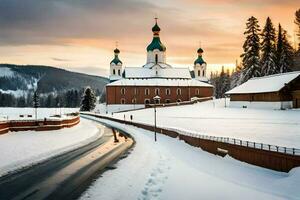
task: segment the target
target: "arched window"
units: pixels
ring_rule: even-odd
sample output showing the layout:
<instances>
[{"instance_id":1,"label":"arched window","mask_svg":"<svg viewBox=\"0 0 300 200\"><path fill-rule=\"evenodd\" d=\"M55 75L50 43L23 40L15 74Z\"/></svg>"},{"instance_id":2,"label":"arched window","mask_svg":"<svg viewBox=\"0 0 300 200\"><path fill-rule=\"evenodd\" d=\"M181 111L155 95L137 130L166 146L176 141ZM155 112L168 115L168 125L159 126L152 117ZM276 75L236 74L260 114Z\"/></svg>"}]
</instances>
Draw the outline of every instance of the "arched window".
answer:
<instances>
[{"instance_id":1,"label":"arched window","mask_svg":"<svg viewBox=\"0 0 300 200\"><path fill-rule=\"evenodd\" d=\"M198 76L200 76L200 70L198 70Z\"/></svg>"},{"instance_id":2,"label":"arched window","mask_svg":"<svg viewBox=\"0 0 300 200\"><path fill-rule=\"evenodd\" d=\"M113 75L117 74L116 73L114 68L113 71Z\"/></svg>"},{"instance_id":3,"label":"arched window","mask_svg":"<svg viewBox=\"0 0 300 200\"><path fill-rule=\"evenodd\" d=\"M158 62L158 56L159 55L155 54L155 61L156 65Z\"/></svg>"},{"instance_id":4,"label":"arched window","mask_svg":"<svg viewBox=\"0 0 300 200\"><path fill-rule=\"evenodd\" d=\"M150 104L150 100L149 99L145 99L144 102L146 104Z\"/></svg>"},{"instance_id":5,"label":"arched window","mask_svg":"<svg viewBox=\"0 0 300 200\"><path fill-rule=\"evenodd\" d=\"M202 74L203 78L205 75L205 71L203 69Z\"/></svg>"},{"instance_id":6,"label":"arched window","mask_svg":"<svg viewBox=\"0 0 300 200\"><path fill-rule=\"evenodd\" d=\"M181 102L181 99L178 99L177 101L178 103Z\"/></svg>"},{"instance_id":7,"label":"arched window","mask_svg":"<svg viewBox=\"0 0 300 200\"><path fill-rule=\"evenodd\" d=\"M155 88L155 95L159 95L160 93L160 89L159 88Z\"/></svg>"},{"instance_id":8,"label":"arched window","mask_svg":"<svg viewBox=\"0 0 300 200\"><path fill-rule=\"evenodd\" d=\"M121 75L120 70L119 68L118 73L119 77Z\"/></svg>"},{"instance_id":9,"label":"arched window","mask_svg":"<svg viewBox=\"0 0 300 200\"><path fill-rule=\"evenodd\" d=\"M166 103L170 103L170 99L166 99L165 102Z\"/></svg>"},{"instance_id":10,"label":"arched window","mask_svg":"<svg viewBox=\"0 0 300 200\"><path fill-rule=\"evenodd\" d=\"M133 104L136 104L137 101L136 98L133 98L132 101Z\"/></svg>"},{"instance_id":11,"label":"arched window","mask_svg":"<svg viewBox=\"0 0 300 200\"><path fill-rule=\"evenodd\" d=\"M177 95L181 95L181 89L179 88L178 87L176 91Z\"/></svg>"},{"instance_id":12,"label":"arched window","mask_svg":"<svg viewBox=\"0 0 300 200\"><path fill-rule=\"evenodd\" d=\"M167 88L166 91L166 95L171 95L171 91L170 88Z\"/></svg>"},{"instance_id":13,"label":"arched window","mask_svg":"<svg viewBox=\"0 0 300 200\"><path fill-rule=\"evenodd\" d=\"M123 97L121 100L121 104L125 104L125 99Z\"/></svg>"},{"instance_id":14,"label":"arched window","mask_svg":"<svg viewBox=\"0 0 300 200\"><path fill-rule=\"evenodd\" d=\"M150 92L149 88L146 88L145 91L145 95L149 95L150 93Z\"/></svg>"},{"instance_id":15,"label":"arched window","mask_svg":"<svg viewBox=\"0 0 300 200\"><path fill-rule=\"evenodd\" d=\"M134 88L134 95L137 95L138 93L138 89L136 88Z\"/></svg>"},{"instance_id":16,"label":"arched window","mask_svg":"<svg viewBox=\"0 0 300 200\"><path fill-rule=\"evenodd\" d=\"M124 95L125 93L125 88L121 88L121 94Z\"/></svg>"},{"instance_id":17,"label":"arched window","mask_svg":"<svg viewBox=\"0 0 300 200\"><path fill-rule=\"evenodd\" d=\"M196 95L199 95L200 94L199 89L196 89Z\"/></svg>"}]
</instances>

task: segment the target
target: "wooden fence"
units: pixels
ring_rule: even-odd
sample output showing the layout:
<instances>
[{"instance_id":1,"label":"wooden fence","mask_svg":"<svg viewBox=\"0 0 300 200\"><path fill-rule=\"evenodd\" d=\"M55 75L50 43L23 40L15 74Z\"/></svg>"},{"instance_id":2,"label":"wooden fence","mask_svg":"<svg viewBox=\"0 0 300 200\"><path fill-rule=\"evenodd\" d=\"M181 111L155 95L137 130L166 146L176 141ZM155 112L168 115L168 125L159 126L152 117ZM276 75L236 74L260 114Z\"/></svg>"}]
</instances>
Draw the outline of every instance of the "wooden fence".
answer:
<instances>
[{"instance_id":1,"label":"wooden fence","mask_svg":"<svg viewBox=\"0 0 300 200\"><path fill-rule=\"evenodd\" d=\"M178 138L184 141L191 146L198 147L208 152L218 155L222 156L229 155L234 158L241 161L258 166L278 171L287 172L291 170L292 168L300 166L300 149L293 148L289 148L266 144L257 143L253 142L240 140L232 138L219 137L200 135L197 134L191 135L186 134L179 130L156 127L156 132L169 136L173 138ZM97 115L90 113L81 113L83 114L92 116L117 122L131 125L151 131L155 131L154 126L146 124L139 123L117 119L105 116Z\"/></svg>"},{"instance_id":2,"label":"wooden fence","mask_svg":"<svg viewBox=\"0 0 300 200\"><path fill-rule=\"evenodd\" d=\"M57 119L49 119L34 121L36 120L12 120L0 122L0 134L2 134L6 133L10 131L23 131L32 130L39 131L56 130L61 129L66 127L70 127L74 126L80 122L80 117L78 114L77 116L73 116L67 119L61 119L63 120Z\"/></svg>"}]
</instances>

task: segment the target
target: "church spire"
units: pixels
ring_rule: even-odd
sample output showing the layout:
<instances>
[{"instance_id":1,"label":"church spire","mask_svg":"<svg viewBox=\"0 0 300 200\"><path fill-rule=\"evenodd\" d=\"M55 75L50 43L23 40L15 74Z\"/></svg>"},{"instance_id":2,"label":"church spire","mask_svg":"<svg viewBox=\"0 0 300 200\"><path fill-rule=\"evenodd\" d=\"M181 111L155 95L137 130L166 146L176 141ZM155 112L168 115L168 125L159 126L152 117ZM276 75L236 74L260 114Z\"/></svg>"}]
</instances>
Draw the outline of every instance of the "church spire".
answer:
<instances>
[{"instance_id":1,"label":"church spire","mask_svg":"<svg viewBox=\"0 0 300 200\"><path fill-rule=\"evenodd\" d=\"M155 17L155 24L152 28L153 35L153 39L151 43L148 45L147 50L148 52L157 49L160 51L166 51L166 47L161 43L159 35L161 29L160 28L158 25L158 19L159 18Z\"/></svg>"}]
</instances>

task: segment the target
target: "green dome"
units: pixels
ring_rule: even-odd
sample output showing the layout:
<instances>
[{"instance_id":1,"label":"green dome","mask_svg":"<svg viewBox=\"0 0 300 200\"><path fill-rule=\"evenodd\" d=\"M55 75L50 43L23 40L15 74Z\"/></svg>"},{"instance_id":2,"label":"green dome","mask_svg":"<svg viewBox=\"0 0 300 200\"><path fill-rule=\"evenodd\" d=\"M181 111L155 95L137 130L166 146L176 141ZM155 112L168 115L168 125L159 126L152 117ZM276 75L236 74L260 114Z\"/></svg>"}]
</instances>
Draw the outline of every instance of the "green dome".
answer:
<instances>
[{"instance_id":1,"label":"green dome","mask_svg":"<svg viewBox=\"0 0 300 200\"><path fill-rule=\"evenodd\" d=\"M156 22L152 29L153 32L159 32L161 30L157 23Z\"/></svg>"},{"instance_id":2,"label":"green dome","mask_svg":"<svg viewBox=\"0 0 300 200\"><path fill-rule=\"evenodd\" d=\"M203 60L202 56L198 56L198 58L194 61L194 65L199 64L201 65L205 63L205 64L207 63Z\"/></svg>"},{"instance_id":3,"label":"green dome","mask_svg":"<svg viewBox=\"0 0 300 200\"><path fill-rule=\"evenodd\" d=\"M197 51L197 53L203 53L204 52L202 48L199 48Z\"/></svg>"},{"instance_id":4,"label":"green dome","mask_svg":"<svg viewBox=\"0 0 300 200\"><path fill-rule=\"evenodd\" d=\"M166 47L162 44L159 37L153 37L153 38L152 42L148 45L147 50L148 51L152 51L156 49L158 49L160 51L166 51Z\"/></svg>"},{"instance_id":5,"label":"green dome","mask_svg":"<svg viewBox=\"0 0 300 200\"><path fill-rule=\"evenodd\" d=\"M110 62L110 64L114 63L116 65L119 63L123 64L121 63L123 62L119 59L118 55L115 55L114 59Z\"/></svg>"}]
</instances>

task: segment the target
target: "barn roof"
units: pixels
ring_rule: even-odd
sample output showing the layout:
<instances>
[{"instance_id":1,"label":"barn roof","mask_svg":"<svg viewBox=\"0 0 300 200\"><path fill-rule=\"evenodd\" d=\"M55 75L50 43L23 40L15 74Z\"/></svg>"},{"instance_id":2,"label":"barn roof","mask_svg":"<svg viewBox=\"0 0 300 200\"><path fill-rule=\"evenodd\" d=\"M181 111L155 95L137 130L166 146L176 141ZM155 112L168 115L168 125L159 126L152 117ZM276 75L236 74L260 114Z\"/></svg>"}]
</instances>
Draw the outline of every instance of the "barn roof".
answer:
<instances>
[{"instance_id":1,"label":"barn roof","mask_svg":"<svg viewBox=\"0 0 300 200\"><path fill-rule=\"evenodd\" d=\"M300 71L295 71L297 72L293 72L278 74L268 76L260 77L253 78L242 84L242 85L238 86L227 92L224 94L240 94L255 93L259 93L276 92L282 89L285 85L289 83L295 79L300 76Z\"/></svg>"},{"instance_id":2,"label":"barn roof","mask_svg":"<svg viewBox=\"0 0 300 200\"><path fill-rule=\"evenodd\" d=\"M213 86L207 83L202 82L194 79L166 79L160 78L140 79L129 79L125 78L127 79L121 79L119 80L108 84L107 86L189 86L208 87L213 87Z\"/></svg>"}]
</instances>

